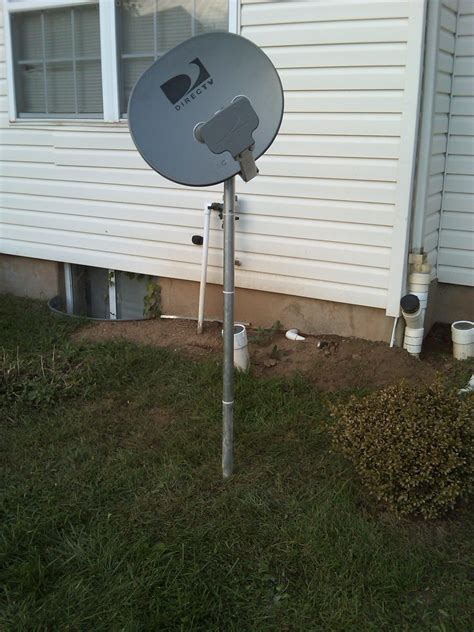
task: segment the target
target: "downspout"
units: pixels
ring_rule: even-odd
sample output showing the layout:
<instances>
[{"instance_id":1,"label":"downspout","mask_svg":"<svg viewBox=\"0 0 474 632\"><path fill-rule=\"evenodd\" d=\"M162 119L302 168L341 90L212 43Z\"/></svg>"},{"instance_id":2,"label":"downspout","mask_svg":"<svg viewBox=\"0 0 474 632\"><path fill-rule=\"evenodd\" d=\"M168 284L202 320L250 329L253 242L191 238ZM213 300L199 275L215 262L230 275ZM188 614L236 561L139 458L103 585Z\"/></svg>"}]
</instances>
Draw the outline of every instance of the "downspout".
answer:
<instances>
[{"instance_id":1,"label":"downspout","mask_svg":"<svg viewBox=\"0 0 474 632\"><path fill-rule=\"evenodd\" d=\"M427 22L425 43L424 70L422 88L421 111L421 124L418 145L418 154L414 201L414 210L412 223L411 252L415 254L423 254L425 215L430 172L433 135L433 125L435 113L436 88L438 65L440 28L441 0L429 0L427 11Z\"/></svg>"},{"instance_id":2,"label":"downspout","mask_svg":"<svg viewBox=\"0 0 474 632\"><path fill-rule=\"evenodd\" d=\"M413 319L409 317L403 308L403 298L401 307L406 324L404 340L404 348L415 357L419 357L424 333L424 321L428 300L429 287L431 282L431 266L423 249L426 213L429 185L435 111L438 65L441 9L442 5L441 0L430 0L427 7L427 16L421 106L421 124L418 142L417 165L412 221L411 244L409 258L409 270L408 289L410 294L418 297L420 312L417 316L417 327L413 327ZM412 340L416 328L416 343Z\"/></svg>"},{"instance_id":3,"label":"downspout","mask_svg":"<svg viewBox=\"0 0 474 632\"><path fill-rule=\"evenodd\" d=\"M197 333L201 334L203 330L205 300L207 277L209 242L210 226L211 204L206 204L204 208L203 246L202 254L201 271L200 286L199 297L198 316Z\"/></svg>"}]
</instances>

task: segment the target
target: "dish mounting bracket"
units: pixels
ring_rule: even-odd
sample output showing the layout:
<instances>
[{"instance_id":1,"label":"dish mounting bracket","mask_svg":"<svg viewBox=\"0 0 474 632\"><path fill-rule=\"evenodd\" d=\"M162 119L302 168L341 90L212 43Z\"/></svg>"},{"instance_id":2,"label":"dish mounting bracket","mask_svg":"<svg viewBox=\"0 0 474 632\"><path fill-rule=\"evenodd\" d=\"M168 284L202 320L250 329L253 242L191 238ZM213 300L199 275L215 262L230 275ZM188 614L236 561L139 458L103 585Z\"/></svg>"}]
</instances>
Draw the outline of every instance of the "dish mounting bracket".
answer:
<instances>
[{"instance_id":1,"label":"dish mounting bracket","mask_svg":"<svg viewBox=\"0 0 474 632\"><path fill-rule=\"evenodd\" d=\"M240 168L240 174L243 180L247 182L257 176L259 172L254 159L253 151L255 144L253 133L259 124L258 116L247 97L243 96L236 96L231 104L217 112L209 121L196 125L194 132L195 139L207 145L211 152L218 154L228 151L235 160L239 162Z\"/></svg>"}]
</instances>

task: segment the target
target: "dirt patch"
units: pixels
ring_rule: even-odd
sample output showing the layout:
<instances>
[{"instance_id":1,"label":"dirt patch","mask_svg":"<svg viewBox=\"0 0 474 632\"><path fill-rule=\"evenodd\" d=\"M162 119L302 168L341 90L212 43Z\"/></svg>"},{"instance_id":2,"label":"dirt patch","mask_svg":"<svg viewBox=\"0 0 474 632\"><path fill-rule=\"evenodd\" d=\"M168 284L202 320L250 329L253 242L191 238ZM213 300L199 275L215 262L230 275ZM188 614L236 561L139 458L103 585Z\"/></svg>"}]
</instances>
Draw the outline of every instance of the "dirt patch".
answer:
<instances>
[{"instance_id":1,"label":"dirt patch","mask_svg":"<svg viewBox=\"0 0 474 632\"><path fill-rule=\"evenodd\" d=\"M180 320L157 319L157 320L103 322L93 323L86 328L78 331L73 335L74 339L79 340L83 339L98 342L110 340L124 339L135 343L168 348L184 351L189 357L203 357L222 350L221 327L218 323L207 323L201 336L196 333L196 323L192 321Z\"/></svg>"},{"instance_id":2,"label":"dirt patch","mask_svg":"<svg viewBox=\"0 0 474 632\"><path fill-rule=\"evenodd\" d=\"M450 362L452 358L452 349L451 328L450 324L435 323L431 329L423 344L423 350L422 357L431 361L440 360L443 356Z\"/></svg>"},{"instance_id":3,"label":"dirt patch","mask_svg":"<svg viewBox=\"0 0 474 632\"><path fill-rule=\"evenodd\" d=\"M309 376L312 382L321 390L328 391L344 389L381 387L403 379L413 382L422 382L427 383L433 380L435 372L432 366L419 362L400 349L390 349L387 344L367 341L353 338L343 338L334 336L308 337L302 344L287 340L283 335L277 335L269 354L278 362L270 369L274 375L283 375L295 371ZM254 353L254 363L265 372L269 371L265 356L268 355L268 349L257 349Z\"/></svg>"},{"instance_id":4,"label":"dirt patch","mask_svg":"<svg viewBox=\"0 0 474 632\"><path fill-rule=\"evenodd\" d=\"M335 336L308 336L304 342L296 342L285 339L284 332L249 331L249 346L253 370L256 375L288 377L295 373L307 375L319 390L326 391L359 388L379 388L404 379L412 383L422 384L433 381L437 371L449 372L456 362L451 357L449 327L436 325L426 340L421 360L416 360L400 348L389 349L389 344ZM196 322L183 320L150 320L135 322L104 322L93 324L73 335L76 340L100 341L116 339L124 339L137 343L169 348L179 351L192 358L218 357L222 351L221 326L217 323L207 323L202 335L196 334Z\"/></svg>"}]
</instances>

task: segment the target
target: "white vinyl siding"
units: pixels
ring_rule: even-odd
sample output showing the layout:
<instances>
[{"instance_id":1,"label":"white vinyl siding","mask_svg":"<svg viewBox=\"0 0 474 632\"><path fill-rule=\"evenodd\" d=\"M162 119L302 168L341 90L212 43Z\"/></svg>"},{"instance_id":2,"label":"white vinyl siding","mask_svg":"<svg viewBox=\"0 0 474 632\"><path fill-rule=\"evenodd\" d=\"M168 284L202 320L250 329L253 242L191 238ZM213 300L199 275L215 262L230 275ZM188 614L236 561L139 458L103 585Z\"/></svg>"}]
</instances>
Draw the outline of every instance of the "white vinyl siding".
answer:
<instances>
[{"instance_id":1,"label":"white vinyl siding","mask_svg":"<svg viewBox=\"0 0 474 632\"><path fill-rule=\"evenodd\" d=\"M317 297L386 308L390 315L398 314L399 299L404 287L408 216L415 136L423 24L422 1L332 1L287 2L243 2L241 18L242 34L263 48L278 69L285 91L285 114L279 137L259 164L260 176L248 186L237 185L240 201L252 213L255 206L264 207L266 216L275 216L274 205L286 216L283 224L274 217L265 218L277 244L285 241L285 230L291 230L295 257L307 271L305 284ZM292 293L292 260L274 257L274 268L287 283L287 293Z\"/></svg>"},{"instance_id":2,"label":"white vinyl siding","mask_svg":"<svg viewBox=\"0 0 474 632\"><path fill-rule=\"evenodd\" d=\"M242 34L260 45L278 67L285 90L285 112L281 132L268 154L259 160L260 176L246 185L237 178L239 202L235 256L242 262L236 273L236 286L387 309L390 315L398 314L398 305L405 278L407 235L418 102L419 68L424 25L422 0L336 0L310 0L303 2L243 2L241 16ZM5 92L5 67L1 65L4 89L0 97L2 134L2 251L13 254L199 281L201 249L191 244L191 236L201 230L204 204L222 199L222 187L192 189L178 186L151 171L139 156L124 124L49 125L20 121L9 125ZM222 283L222 233L219 218L212 216L208 281Z\"/></svg>"},{"instance_id":3,"label":"white vinyl siding","mask_svg":"<svg viewBox=\"0 0 474 632\"><path fill-rule=\"evenodd\" d=\"M438 277L441 282L474 286L474 3L470 0L460 0L458 18L451 101L451 110L444 191L442 207L438 259Z\"/></svg>"}]
</instances>

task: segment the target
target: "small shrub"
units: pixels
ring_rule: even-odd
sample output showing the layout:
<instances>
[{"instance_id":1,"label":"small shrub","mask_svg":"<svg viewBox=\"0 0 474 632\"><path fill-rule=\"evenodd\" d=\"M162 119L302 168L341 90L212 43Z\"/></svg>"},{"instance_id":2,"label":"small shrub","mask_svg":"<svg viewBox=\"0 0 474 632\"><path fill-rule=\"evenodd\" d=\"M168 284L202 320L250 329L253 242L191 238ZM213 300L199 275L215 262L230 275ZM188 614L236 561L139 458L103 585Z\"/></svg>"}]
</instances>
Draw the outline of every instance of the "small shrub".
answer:
<instances>
[{"instance_id":1,"label":"small shrub","mask_svg":"<svg viewBox=\"0 0 474 632\"><path fill-rule=\"evenodd\" d=\"M282 323L278 320L272 324L270 328L257 327L249 336L249 341L255 344L263 346L269 344L274 335L282 328Z\"/></svg>"},{"instance_id":2,"label":"small shrub","mask_svg":"<svg viewBox=\"0 0 474 632\"><path fill-rule=\"evenodd\" d=\"M333 443L353 464L362 481L371 493L399 516L407 515L420 516L426 519L440 516L454 506L457 500L468 495L474 487L474 452L473 397L462 398L454 391L438 382L429 387L419 388L405 384L389 387L359 400L354 397L347 403L333 408L335 422L332 428Z\"/></svg>"}]
</instances>

